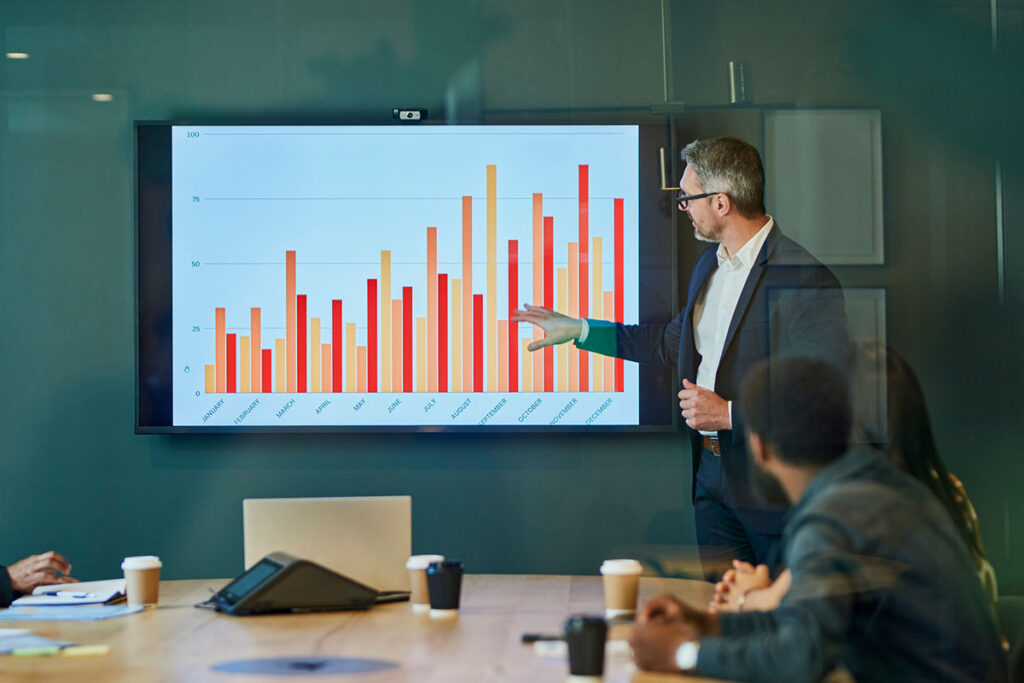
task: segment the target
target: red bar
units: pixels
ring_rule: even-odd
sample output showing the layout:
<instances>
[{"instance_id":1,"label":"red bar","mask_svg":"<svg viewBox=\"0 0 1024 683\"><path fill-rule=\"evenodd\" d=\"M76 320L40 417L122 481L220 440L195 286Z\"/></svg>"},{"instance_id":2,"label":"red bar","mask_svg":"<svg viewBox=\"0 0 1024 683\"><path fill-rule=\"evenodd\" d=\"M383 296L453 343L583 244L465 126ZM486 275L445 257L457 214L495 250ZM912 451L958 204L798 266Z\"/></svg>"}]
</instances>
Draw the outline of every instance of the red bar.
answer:
<instances>
[{"instance_id":1,"label":"red bar","mask_svg":"<svg viewBox=\"0 0 1024 683\"><path fill-rule=\"evenodd\" d=\"M544 219L544 306L549 309L554 309L554 276L553 253L553 217L547 216ZM546 346L543 351L544 357L544 391L549 392L554 391L554 347Z\"/></svg>"},{"instance_id":2,"label":"red bar","mask_svg":"<svg viewBox=\"0 0 1024 683\"><path fill-rule=\"evenodd\" d=\"M261 349L262 363L262 369L261 373L262 383L262 393L272 393L272 351L269 349Z\"/></svg>"},{"instance_id":3,"label":"red bar","mask_svg":"<svg viewBox=\"0 0 1024 683\"><path fill-rule=\"evenodd\" d=\"M413 294L411 286L404 286L402 290L403 316L403 392L413 393L413 358L414 354L413 337L413 319L412 298Z\"/></svg>"},{"instance_id":4,"label":"red bar","mask_svg":"<svg viewBox=\"0 0 1024 683\"><path fill-rule=\"evenodd\" d=\"M474 392L483 392L483 294L473 294L473 360Z\"/></svg>"},{"instance_id":5,"label":"red bar","mask_svg":"<svg viewBox=\"0 0 1024 683\"><path fill-rule=\"evenodd\" d=\"M377 315L378 310L377 299L377 282L375 278L367 279L367 365L366 369L367 387L367 393L377 392L378 367L377 366L378 344Z\"/></svg>"},{"instance_id":6,"label":"red bar","mask_svg":"<svg viewBox=\"0 0 1024 683\"><path fill-rule=\"evenodd\" d=\"M307 295L297 295L296 333L297 355L297 376L296 391L302 393L307 391Z\"/></svg>"},{"instance_id":7,"label":"red bar","mask_svg":"<svg viewBox=\"0 0 1024 683\"><path fill-rule=\"evenodd\" d=\"M508 284L509 298L508 303L509 307L508 314L508 392L518 392L518 377L519 373L518 364L518 323L513 320L513 313L518 307L518 240L508 240Z\"/></svg>"},{"instance_id":8,"label":"red bar","mask_svg":"<svg viewBox=\"0 0 1024 683\"><path fill-rule=\"evenodd\" d=\"M236 393L237 363L237 334L226 334L226 362L227 366L226 371L226 380L227 384L226 389L227 393Z\"/></svg>"},{"instance_id":9,"label":"red bar","mask_svg":"<svg viewBox=\"0 0 1024 683\"><path fill-rule=\"evenodd\" d=\"M589 278L589 166L580 164L579 169L579 262L578 273L579 277L578 296L579 317L584 318L589 314L588 295L591 285ZM589 391L589 371L588 354L580 350L578 366L579 391L584 392Z\"/></svg>"},{"instance_id":10,"label":"red bar","mask_svg":"<svg viewBox=\"0 0 1024 683\"><path fill-rule=\"evenodd\" d=\"M614 203L614 316L614 322L624 323L624 222L623 218L624 208L622 198L615 198ZM624 392L624 360L618 357L615 361L614 380L614 392Z\"/></svg>"},{"instance_id":11,"label":"red bar","mask_svg":"<svg viewBox=\"0 0 1024 683\"><path fill-rule=\"evenodd\" d=\"M448 307L448 274L438 274L437 289L438 318L437 325L438 333L437 356L438 378L438 392L444 392L448 391Z\"/></svg>"},{"instance_id":12,"label":"red bar","mask_svg":"<svg viewBox=\"0 0 1024 683\"><path fill-rule=\"evenodd\" d=\"M332 300L332 340L331 345L332 384L331 391L337 393L344 391L343 376L344 353L343 340L343 300Z\"/></svg>"}]
</instances>

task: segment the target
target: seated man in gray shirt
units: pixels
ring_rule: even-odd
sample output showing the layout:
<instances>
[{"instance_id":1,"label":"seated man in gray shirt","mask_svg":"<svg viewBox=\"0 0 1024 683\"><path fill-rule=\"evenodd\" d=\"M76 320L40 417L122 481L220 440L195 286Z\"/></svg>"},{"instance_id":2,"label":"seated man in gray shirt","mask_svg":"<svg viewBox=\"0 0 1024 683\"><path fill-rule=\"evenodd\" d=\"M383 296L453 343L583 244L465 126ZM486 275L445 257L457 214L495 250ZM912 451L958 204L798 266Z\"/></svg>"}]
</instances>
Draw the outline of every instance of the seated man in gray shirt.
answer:
<instances>
[{"instance_id":1,"label":"seated man in gray shirt","mask_svg":"<svg viewBox=\"0 0 1024 683\"><path fill-rule=\"evenodd\" d=\"M746 681L816 681L836 667L843 666L859 681L1006 681L1008 674L991 606L974 571L970 554L943 507L922 484L866 450L846 452L852 413L845 378L831 365L806 359L791 359L755 366L742 385L740 402L745 415L755 487L766 499L783 497L793 504L782 538L783 562L792 571L792 587L773 611L715 614L693 609L668 594L654 599L639 613L632 644L639 667L659 671L691 671L701 675Z\"/></svg>"}]
</instances>

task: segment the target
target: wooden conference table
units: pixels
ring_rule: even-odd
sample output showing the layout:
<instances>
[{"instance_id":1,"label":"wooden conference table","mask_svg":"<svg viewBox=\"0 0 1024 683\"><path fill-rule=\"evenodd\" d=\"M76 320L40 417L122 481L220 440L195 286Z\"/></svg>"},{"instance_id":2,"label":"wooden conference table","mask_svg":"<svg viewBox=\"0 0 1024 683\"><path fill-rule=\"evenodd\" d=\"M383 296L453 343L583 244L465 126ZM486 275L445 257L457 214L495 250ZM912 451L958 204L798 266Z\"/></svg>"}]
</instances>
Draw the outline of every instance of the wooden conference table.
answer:
<instances>
[{"instance_id":1,"label":"wooden conference table","mask_svg":"<svg viewBox=\"0 0 1024 683\"><path fill-rule=\"evenodd\" d=\"M112 648L108 656L0 658L0 681L103 681L302 681L337 680L365 683L415 682L420 683L478 683L489 681L563 682L568 675L567 659L543 659L519 641L522 633L558 633L569 614L604 612L601 577L490 575L467 575L464 580L460 618L442 621L411 613L408 602L380 605L368 611L234 617L192 607L228 582L224 580L162 581L159 606L135 615L93 622L4 622L0 611L0 627L27 627L39 635L82 645L107 644ZM398 667L376 672L327 676L274 676L224 673L212 670L213 665L232 660L272 657L321 657L326 656L378 659L397 663ZM705 605L714 591L711 585L700 581L642 578L639 597L642 601L668 590L695 605ZM637 672L626 656L607 656L605 675L606 682L659 683L706 680ZM630 626L614 626L609 638L628 639Z\"/></svg>"}]
</instances>

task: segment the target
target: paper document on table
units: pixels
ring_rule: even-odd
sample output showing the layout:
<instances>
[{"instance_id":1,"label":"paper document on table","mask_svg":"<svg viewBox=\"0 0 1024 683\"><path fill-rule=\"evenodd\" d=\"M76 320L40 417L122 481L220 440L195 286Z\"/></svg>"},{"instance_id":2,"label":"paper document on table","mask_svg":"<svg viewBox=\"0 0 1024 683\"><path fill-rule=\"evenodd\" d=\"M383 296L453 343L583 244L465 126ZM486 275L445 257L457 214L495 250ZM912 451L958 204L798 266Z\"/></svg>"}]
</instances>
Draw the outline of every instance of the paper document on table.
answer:
<instances>
[{"instance_id":1,"label":"paper document on table","mask_svg":"<svg viewBox=\"0 0 1024 683\"><path fill-rule=\"evenodd\" d=\"M30 632L30 629L19 628L0 628L0 639L14 636L18 636L23 635Z\"/></svg>"},{"instance_id":2,"label":"paper document on table","mask_svg":"<svg viewBox=\"0 0 1024 683\"><path fill-rule=\"evenodd\" d=\"M21 597L13 602L12 606L36 606L51 605L60 606L102 604L109 604L116 603L124 599L125 582L122 578L109 580L40 586L35 589L32 595Z\"/></svg>"},{"instance_id":3,"label":"paper document on table","mask_svg":"<svg viewBox=\"0 0 1024 683\"><path fill-rule=\"evenodd\" d=\"M120 604L118 605L79 605L57 606L27 606L11 607L5 610L0 610L0 621L88 621L105 619L124 616L143 611L146 607L142 605L134 605Z\"/></svg>"},{"instance_id":4,"label":"paper document on table","mask_svg":"<svg viewBox=\"0 0 1024 683\"><path fill-rule=\"evenodd\" d=\"M53 648L62 649L73 644L68 641L57 641L26 632L21 635L0 638L0 654L6 655L14 653L20 650L39 648Z\"/></svg>"}]
</instances>

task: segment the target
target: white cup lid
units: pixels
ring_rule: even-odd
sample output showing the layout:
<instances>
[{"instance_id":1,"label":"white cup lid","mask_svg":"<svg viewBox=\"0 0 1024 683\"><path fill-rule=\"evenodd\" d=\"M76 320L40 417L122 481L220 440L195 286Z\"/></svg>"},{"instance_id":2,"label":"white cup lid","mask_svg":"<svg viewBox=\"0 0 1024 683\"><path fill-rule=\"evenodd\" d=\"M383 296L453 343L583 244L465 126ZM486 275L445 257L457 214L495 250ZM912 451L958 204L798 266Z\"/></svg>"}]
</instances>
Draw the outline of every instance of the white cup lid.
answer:
<instances>
[{"instance_id":1,"label":"white cup lid","mask_svg":"<svg viewBox=\"0 0 1024 683\"><path fill-rule=\"evenodd\" d=\"M141 570L159 568L163 565L158 556L131 556L124 558L121 566L122 570Z\"/></svg>"},{"instance_id":2,"label":"white cup lid","mask_svg":"<svg viewBox=\"0 0 1024 683\"><path fill-rule=\"evenodd\" d=\"M612 560L605 560L600 568L601 574L642 574L643 570L643 566L639 561L632 559L616 559Z\"/></svg>"},{"instance_id":3,"label":"white cup lid","mask_svg":"<svg viewBox=\"0 0 1024 683\"><path fill-rule=\"evenodd\" d=\"M441 555L416 555L410 557L407 562L406 568L410 570L426 570L430 564L434 562L441 562L445 560L445 557Z\"/></svg>"}]
</instances>

